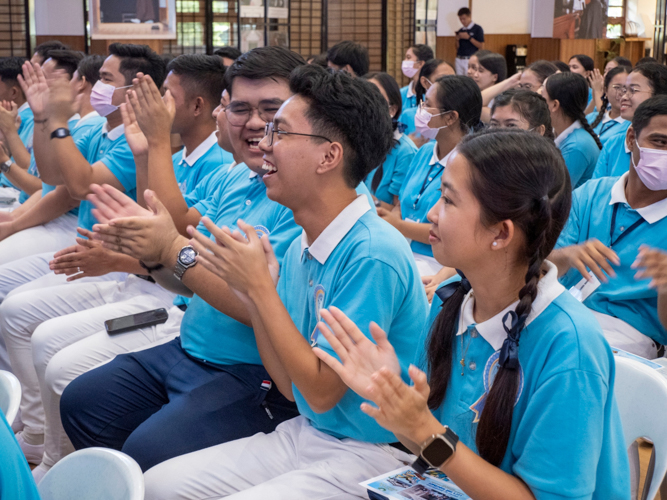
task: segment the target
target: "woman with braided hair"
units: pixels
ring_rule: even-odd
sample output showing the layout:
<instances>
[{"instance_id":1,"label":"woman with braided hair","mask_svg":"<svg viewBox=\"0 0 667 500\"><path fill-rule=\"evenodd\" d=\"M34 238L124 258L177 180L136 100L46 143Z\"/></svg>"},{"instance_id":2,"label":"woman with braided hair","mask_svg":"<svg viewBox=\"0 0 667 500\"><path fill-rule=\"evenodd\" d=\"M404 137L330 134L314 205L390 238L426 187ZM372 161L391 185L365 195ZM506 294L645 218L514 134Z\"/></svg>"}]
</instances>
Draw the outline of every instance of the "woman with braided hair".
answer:
<instances>
[{"instance_id":1,"label":"woman with braided hair","mask_svg":"<svg viewBox=\"0 0 667 500\"><path fill-rule=\"evenodd\" d=\"M619 413L614 398L614 359L594 317L558 283L556 267L546 260L567 220L571 203L571 187L565 164L553 142L534 133L515 130L492 130L465 137L442 174L442 197L430 211L432 252L444 266L457 268L460 275L443 283L432 303L430 324L424 335L424 352L417 354L416 365L409 368L412 387L401 381L396 357L379 327L372 327L376 344L365 338L340 309L323 310L319 329L341 361L316 348L316 355L334 369L350 387L364 387L364 395L376 405L364 403L361 409L395 434L418 457L412 467L421 472L429 465L439 469L475 500L630 499L629 470Z\"/></svg>"},{"instance_id":2,"label":"woman with braided hair","mask_svg":"<svg viewBox=\"0 0 667 500\"><path fill-rule=\"evenodd\" d=\"M588 114L587 119L593 130L598 136L603 147L609 138L616 134L625 132L630 125L630 121L625 119L621 116L620 101L622 90L625 86L626 79L631 70L624 66L618 66L608 71L604 78L602 101L599 111Z\"/></svg>"},{"instance_id":3,"label":"woman with braided hair","mask_svg":"<svg viewBox=\"0 0 667 500\"><path fill-rule=\"evenodd\" d=\"M600 141L588 122L584 113L588 100L588 85L584 77L575 73L560 73L551 76L546 80L542 95L546 100L551 114L556 146L560 149L571 177L572 189L577 188L591 178L602 146Z\"/></svg>"}]
</instances>

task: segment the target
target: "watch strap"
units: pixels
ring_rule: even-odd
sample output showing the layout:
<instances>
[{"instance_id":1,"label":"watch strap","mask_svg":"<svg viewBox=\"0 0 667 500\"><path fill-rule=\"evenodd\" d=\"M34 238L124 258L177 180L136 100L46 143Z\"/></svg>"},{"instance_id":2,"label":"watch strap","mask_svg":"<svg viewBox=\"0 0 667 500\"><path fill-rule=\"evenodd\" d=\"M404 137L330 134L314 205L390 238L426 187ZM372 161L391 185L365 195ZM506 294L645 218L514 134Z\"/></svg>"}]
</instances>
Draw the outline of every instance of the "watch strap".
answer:
<instances>
[{"instance_id":1,"label":"watch strap","mask_svg":"<svg viewBox=\"0 0 667 500\"><path fill-rule=\"evenodd\" d=\"M50 137L51 139L58 138L64 138L70 136L70 130L64 127L61 127L56 129L51 133Z\"/></svg>"},{"instance_id":2,"label":"watch strap","mask_svg":"<svg viewBox=\"0 0 667 500\"><path fill-rule=\"evenodd\" d=\"M11 159L0 164L0 172L5 173L9 172L9 171L11 168L12 163Z\"/></svg>"},{"instance_id":3,"label":"watch strap","mask_svg":"<svg viewBox=\"0 0 667 500\"><path fill-rule=\"evenodd\" d=\"M182 280L182 278L185 272L188 268L183 265L180 261L177 261L175 265L174 271L174 275L177 279Z\"/></svg>"},{"instance_id":4,"label":"watch strap","mask_svg":"<svg viewBox=\"0 0 667 500\"><path fill-rule=\"evenodd\" d=\"M412 469L416 471L419 475L424 475L425 472L430 468L430 464L424 459L420 456L418 456L416 460L411 465Z\"/></svg>"},{"instance_id":5,"label":"watch strap","mask_svg":"<svg viewBox=\"0 0 667 500\"><path fill-rule=\"evenodd\" d=\"M416 471L422 474L424 474L417 469L423 469L424 473L429 467L439 468L451 458L455 452L459 439L458 435L451 430L448 426L445 426L444 432L432 436L422 445L420 454L412 466ZM424 456L424 451L436 440L443 440L451 447L452 452L444 462L438 464L430 463Z\"/></svg>"}]
</instances>

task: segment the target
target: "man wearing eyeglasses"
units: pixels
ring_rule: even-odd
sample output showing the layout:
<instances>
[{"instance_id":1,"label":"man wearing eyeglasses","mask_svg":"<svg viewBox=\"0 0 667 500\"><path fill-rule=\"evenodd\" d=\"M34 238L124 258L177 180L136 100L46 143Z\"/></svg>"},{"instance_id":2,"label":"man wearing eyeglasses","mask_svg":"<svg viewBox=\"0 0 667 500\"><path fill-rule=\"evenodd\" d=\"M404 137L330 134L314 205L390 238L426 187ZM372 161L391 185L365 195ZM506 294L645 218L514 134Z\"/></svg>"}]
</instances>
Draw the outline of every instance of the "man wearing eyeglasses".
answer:
<instances>
[{"instance_id":1,"label":"man wearing eyeglasses","mask_svg":"<svg viewBox=\"0 0 667 500\"><path fill-rule=\"evenodd\" d=\"M653 96L667 94L667 67L656 63L647 63L637 66L627 77L626 84L617 90L617 95L620 101L620 117L631 122L635 111L640 104ZM613 177L622 175L629 170L631 150L627 147L626 137L627 129L614 135L607 140L599 156L592 178Z\"/></svg>"},{"instance_id":2,"label":"man wearing eyeglasses","mask_svg":"<svg viewBox=\"0 0 667 500\"><path fill-rule=\"evenodd\" d=\"M179 337L167 343L138 352L118 356L112 361L75 379L65 390L61 402L63 424L75 448L102 446L120 449L134 458L144 471L167 459L217 444L262 432L270 432L280 423L297 415L296 407L280 394L262 364L246 307L223 280L199 264L188 238L180 234L169 211L152 191L146 191L146 203L154 213L147 213L115 189L95 186L94 203L109 219L128 214L103 232L109 248L139 258L151 271L151 276L164 287L191 299L181 323ZM228 138L238 164L223 176L214 199L203 214L220 226L227 226L234 230L239 219L251 224L259 234L270 239L279 262L300 231L289 209L267 198L263 177L267 172L259 145L266 132L266 125L291 94L288 83L290 72L306 62L296 54L280 47L263 47L245 53L225 73L230 100L224 111L217 109L219 124L224 112ZM149 141L149 159L153 144Z\"/></svg>"}]
</instances>

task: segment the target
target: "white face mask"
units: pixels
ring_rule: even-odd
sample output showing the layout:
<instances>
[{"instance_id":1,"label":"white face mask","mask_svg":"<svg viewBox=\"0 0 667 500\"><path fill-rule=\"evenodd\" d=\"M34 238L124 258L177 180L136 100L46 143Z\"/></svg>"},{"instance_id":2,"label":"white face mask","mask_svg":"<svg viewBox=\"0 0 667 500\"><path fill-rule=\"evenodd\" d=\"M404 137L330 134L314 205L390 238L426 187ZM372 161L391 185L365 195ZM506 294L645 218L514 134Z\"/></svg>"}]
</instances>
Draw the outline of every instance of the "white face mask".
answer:
<instances>
[{"instance_id":1,"label":"white face mask","mask_svg":"<svg viewBox=\"0 0 667 500\"><path fill-rule=\"evenodd\" d=\"M115 87L112 85L104 83L99 79L92 89L90 99L91 105L95 111L97 111L100 116L105 117L117 110L119 107L112 104L113 95L116 90L131 87L131 85L120 87Z\"/></svg>"},{"instance_id":2,"label":"white face mask","mask_svg":"<svg viewBox=\"0 0 667 500\"><path fill-rule=\"evenodd\" d=\"M424 107L420 107L415 114L415 126L416 130L421 136L430 140L435 140L439 130L449 127L445 126L437 128L432 128L428 125L433 117L449 113L449 111L433 115L427 111Z\"/></svg>"},{"instance_id":3,"label":"white face mask","mask_svg":"<svg viewBox=\"0 0 667 500\"><path fill-rule=\"evenodd\" d=\"M640 153L640 161L635 166L634 158L634 154L631 154L632 163L640 179L647 188L653 191L667 190L667 151L640 147L636 139L635 140Z\"/></svg>"},{"instance_id":4,"label":"white face mask","mask_svg":"<svg viewBox=\"0 0 667 500\"><path fill-rule=\"evenodd\" d=\"M414 61L408 60L403 60L401 70L402 68L402 73L408 78L412 78L416 75L419 70L418 69L414 67Z\"/></svg>"}]
</instances>

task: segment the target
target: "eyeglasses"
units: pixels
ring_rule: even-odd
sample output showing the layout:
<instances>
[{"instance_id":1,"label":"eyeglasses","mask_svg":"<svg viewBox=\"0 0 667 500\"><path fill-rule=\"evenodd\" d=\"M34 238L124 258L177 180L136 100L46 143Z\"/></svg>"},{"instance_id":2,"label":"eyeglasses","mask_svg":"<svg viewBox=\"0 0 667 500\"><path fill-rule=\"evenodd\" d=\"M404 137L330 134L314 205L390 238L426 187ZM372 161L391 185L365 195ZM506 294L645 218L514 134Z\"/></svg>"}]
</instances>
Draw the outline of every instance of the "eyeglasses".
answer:
<instances>
[{"instance_id":1,"label":"eyeglasses","mask_svg":"<svg viewBox=\"0 0 667 500\"><path fill-rule=\"evenodd\" d=\"M521 83L523 84L518 84L516 87L519 89L532 91L536 88L532 85L534 84L526 83ZM541 88L543 86L539 86L535 92Z\"/></svg>"},{"instance_id":2,"label":"eyeglasses","mask_svg":"<svg viewBox=\"0 0 667 500\"><path fill-rule=\"evenodd\" d=\"M280 104L267 104L256 107L249 106L245 104L240 104L231 103L224 109L228 122L233 126L245 126L252 116L254 111L257 110L259 118L263 121L268 123L272 121L275 115L280 108Z\"/></svg>"},{"instance_id":3,"label":"eyeglasses","mask_svg":"<svg viewBox=\"0 0 667 500\"><path fill-rule=\"evenodd\" d=\"M265 130L265 137L268 137L268 147L273 145L274 134L283 135L295 135L302 136L319 138L327 141L330 143L334 142L322 135L308 134L298 133L276 130L275 131L273 121L266 123Z\"/></svg>"},{"instance_id":4,"label":"eyeglasses","mask_svg":"<svg viewBox=\"0 0 667 500\"><path fill-rule=\"evenodd\" d=\"M638 93L653 93L650 91L646 91L631 87L626 87L622 85L613 85L612 87L618 95L622 96L627 93L631 97Z\"/></svg>"}]
</instances>

